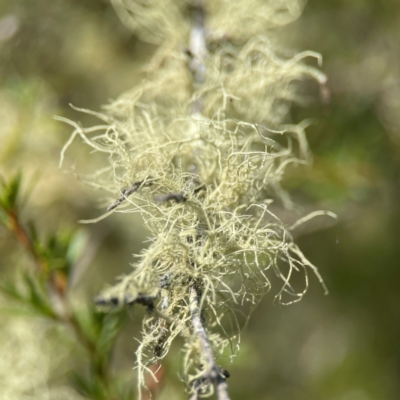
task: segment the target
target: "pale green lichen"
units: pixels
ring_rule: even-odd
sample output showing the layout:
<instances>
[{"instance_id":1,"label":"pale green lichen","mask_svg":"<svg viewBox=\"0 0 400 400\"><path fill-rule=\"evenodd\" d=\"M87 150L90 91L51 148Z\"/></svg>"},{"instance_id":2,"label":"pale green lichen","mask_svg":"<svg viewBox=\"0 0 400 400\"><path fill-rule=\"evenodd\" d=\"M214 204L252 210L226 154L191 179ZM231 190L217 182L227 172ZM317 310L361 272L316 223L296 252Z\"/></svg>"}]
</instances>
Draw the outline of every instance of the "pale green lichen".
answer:
<instances>
[{"instance_id":1,"label":"pale green lichen","mask_svg":"<svg viewBox=\"0 0 400 400\"><path fill-rule=\"evenodd\" d=\"M312 272L325 287L317 270L304 256L293 240L289 229L270 210L270 204L279 197L288 204L287 197L279 185L287 166L309 163L310 155L304 131L307 124L289 125L285 121L291 101L298 101L295 82L307 78L315 78L322 86L327 80L319 70L303 63L304 57L321 57L314 52L305 52L291 58L279 56L266 36L261 35L264 20L268 19L272 25L281 24L298 16L301 6L295 1L265 2L254 1L253 8L246 2L210 2L209 13L210 28L215 28L219 19L221 29L227 30L228 36L213 46L205 62L207 73L201 85L194 83L188 64L191 60L176 45L189 31L189 23L181 10L185 2L165 1L161 3L114 0L114 4L127 25L142 33L143 38L163 45L152 61L148 80L107 106L103 114L80 109L99 118L102 122L98 126L85 128L67 120L75 129L62 153L61 162L68 147L78 135L94 151L106 153L108 165L93 175L84 178L92 185L108 191L113 205L103 218L113 212L140 212L152 241L135 263L131 274L121 278L118 284L104 292L98 299L98 304L106 309L124 304L141 303L153 311L143 320L143 336L137 352L140 385L144 385L144 373L149 365L166 355L174 338L179 335L185 337L184 356L184 370L186 381L193 382L199 375L199 343L192 333L192 322L189 307L189 286L195 283L201 292L200 306L206 314L209 339L217 356L229 343L233 349L238 343L239 328L227 331L225 320L236 328L238 323L234 311L246 302L255 305L264 294L271 289L271 277L276 277L282 282L274 296L279 302L288 304L300 300L308 288L308 271ZM291 284L291 277L299 272L304 275L304 287L297 291ZM193 112L193 104L201 99L201 113ZM238 34L238 41L229 40L229 28ZM235 24L239 17L247 22L243 26ZM160 25L164 10L166 23ZM247 21L256 21L254 26ZM211 393L211 386L205 394Z\"/></svg>"}]
</instances>

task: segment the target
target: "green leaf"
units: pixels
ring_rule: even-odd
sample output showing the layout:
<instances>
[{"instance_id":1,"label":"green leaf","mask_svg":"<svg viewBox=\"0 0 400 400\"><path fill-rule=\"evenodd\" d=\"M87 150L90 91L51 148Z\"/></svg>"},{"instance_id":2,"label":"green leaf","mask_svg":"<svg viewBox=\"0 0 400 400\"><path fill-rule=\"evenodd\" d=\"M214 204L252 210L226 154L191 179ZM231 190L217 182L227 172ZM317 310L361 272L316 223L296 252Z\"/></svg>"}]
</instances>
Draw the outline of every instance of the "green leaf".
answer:
<instances>
[{"instance_id":1,"label":"green leaf","mask_svg":"<svg viewBox=\"0 0 400 400\"><path fill-rule=\"evenodd\" d=\"M101 328L96 345L98 350L101 354L108 355L114 344L116 338L122 329L124 324L124 317L123 313L119 312L120 313L106 314L100 313L103 317L101 321Z\"/></svg>"},{"instance_id":2,"label":"green leaf","mask_svg":"<svg viewBox=\"0 0 400 400\"><path fill-rule=\"evenodd\" d=\"M74 372L72 372L71 377L72 381L72 385L76 388L79 393L86 396L90 396L92 392L91 384L89 380L82 375L82 373Z\"/></svg>"},{"instance_id":3,"label":"green leaf","mask_svg":"<svg viewBox=\"0 0 400 400\"><path fill-rule=\"evenodd\" d=\"M8 279L4 279L0 284L0 289L3 294L21 305L28 307L30 311L43 317L54 319L55 313L53 309L49 298L45 290L42 286L41 282L33 277L25 271L23 271L14 278L14 280ZM18 279L22 281L18 285Z\"/></svg>"},{"instance_id":4,"label":"green leaf","mask_svg":"<svg viewBox=\"0 0 400 400\"><path fill-rule=\"evenodd\" d=\"M94 343L97 341L99 334L100 330L98 322L94 315L94 310L90 307L86 305L81 304L79 308L75 308L73 311L73 317L76 321L80 329L91 342Z\"/></svg>"},{"instance_id":5,"label":"green leaf","mask_svg":"<svg viewBox=\"0 0 400 400\"><path fill-rule=\"evenodd\" d=\"M44 290L40 286L39 282L34 280L34 279L29 273L25 273L24 276L25 280L28 290L28 295L29 303L40 312L44 315L51 317L55 316L50 300Z\"/></svg>"},{"instance_id":6,"label":"green leaf","mask_svg":"<svg viewBox=\"0 0 400 400\"><path fill-rule=\"evenodd\" d=\"M6 295L10 298L14 300L25 301L25 296L21 293L19 289L14 283L14 282L9 279L3 279L0 283L0 290Z\"/></svg>"},{"instance_id":7,"label":"green leaf","mask_svg":"<svg viewBox=\"0 0 400 400\"><path fill-rule=\"evenodd\" d=\"M17 208L20 192L22 177L22 172L17 172L8 182L3 178L0 184L0 206L6 211L12 210Z\"/></svg>"},{"instance_id":8,"label":"green leaf","mask_svg":"<svg viewBox=\"0 0 400 400\"><path fill-rule=\"evenodd\" d=\"M71 236L68 247L66 257L69 263L72 265L78 261L83 254L88 245L89 237L87 231L83 230L84 229L79 229Z\"/></svg>"},{"instance_id":9,"label":"green leaf","mask_svg":"<svg viewBox=\"0 0 400 400\"><path fill-rule=\"evenodd\" d=\"M82 254L87 243L87 235L81 232L82 231L74 232L67 230L61 231L48 237L47 241L43 242L39 242L37 235L34 230L31 238L35 238L35 247L42 258L46 260L49 267L50 271L61 270L68 276L69 276L71 268ZM34 229L34 225L31 226Z\"/></svg>"},{"instance_id":10,"label":"green leaf","mask_svg":"<svg viewBox=\"0 0 400 400\"><path fill-rule=\"evenodd\" d=\"M106 387L102 381L97 375L91 375L88 379L81 374L74 372L72 375L72 383L79 393L83 395L88 397L93 400L109 400L110 397L108 396Z\"/></svg>"}]
</instances>

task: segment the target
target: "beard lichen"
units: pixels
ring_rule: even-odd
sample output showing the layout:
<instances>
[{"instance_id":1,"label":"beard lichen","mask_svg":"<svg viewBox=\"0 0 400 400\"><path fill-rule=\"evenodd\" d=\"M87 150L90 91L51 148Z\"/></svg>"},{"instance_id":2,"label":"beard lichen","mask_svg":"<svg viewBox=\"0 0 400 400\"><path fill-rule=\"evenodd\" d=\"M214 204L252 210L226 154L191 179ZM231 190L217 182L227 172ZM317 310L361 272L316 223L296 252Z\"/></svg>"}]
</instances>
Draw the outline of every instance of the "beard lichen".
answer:
<instances>
[{"instance_id":1,"label":"beard lichen","mask_svg":"<svg viewBox=\"0 0 400 400\"><path fill-rule=\"evenodd\" d=\"M61 153L61 165L68 147L77 136L95 152L105 153L106 165L90 176L82 176L89 184L110 193L108 211L98 220L114 213L139 212L150 235L150 245L139 255L131 273L120 278L118 283L98 296L95 303L105 311L136 303L146 306L149 312L144 316L141 342L136 353L140 388L145 385L144 373L167 354L174 339L179 336L184 337L183 356L183 376L191 388L197 382L204 396L213 392L213 385L201 380L206 360L202 360L201 343L193 332L193 313L190 308L190 288L196 288L201 319L205 321L209 342L217 357L230 345L233 357L237 352L240 331L237 311L246 303L255 306L262 296L272 288L272 279L277 288L275 295L277 301L288 304L299 301L308 289L308 273L314 274L326 291L323 281L316 267L309 262L294 242L290 230L270 209L271 203L280 197L284 204L288 199L280 184L287 166L309 163L310 155L304 131L306 123L291 125L286 123L290 102L299 100L296 90L296 81L311 78L323 86L327 80L319 70L302 63L305 57L321 58L313 52L304 52L290 58L279 56L268 38L257 31L248 37L244 34L238 40L223 36L217 40L210 34L208 55L204 60L205 73L203 82L196 82L190 67L193 57L190 51L182 52L178 46L163 44L152 62L148 79L107 106L102 114L82 109L77 110L96 116L101 122L98 126L85 128L73 122L60 118L74 127L74 132ZM129 19L132 12L121 6L126 2L114 0L125 21L137 23L139 18ZM290 279L296 274L304 274L304 288L294 289ZM256 18L253 7L241 7L251 13L250 18ZM221 13L220 9L213 4L208 12ZM176 29L176 24L170 23L162 29ZM279 11L270 6L271 18ZM171 33L171 42L176 43L177 35ZM159 38L168 33L151 32ZM231 7L236 19L238 7ZM229 2L225 18L229 21ZM212 14L209 20L215 24Z\"/></svg>"}]
</instances>

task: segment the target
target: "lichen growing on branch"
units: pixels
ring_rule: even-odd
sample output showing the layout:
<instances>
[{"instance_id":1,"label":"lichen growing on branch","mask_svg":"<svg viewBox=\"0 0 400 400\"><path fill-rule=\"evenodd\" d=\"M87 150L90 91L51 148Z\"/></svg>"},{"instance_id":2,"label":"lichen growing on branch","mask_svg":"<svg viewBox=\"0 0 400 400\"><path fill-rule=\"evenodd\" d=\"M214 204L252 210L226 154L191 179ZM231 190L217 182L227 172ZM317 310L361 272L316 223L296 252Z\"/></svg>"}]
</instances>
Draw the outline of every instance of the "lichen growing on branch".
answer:
<instances>
[{"instance_id":1,"label":"lichen growing on branch","mask_svg":"<svg viewBox=\"0 0 400 400\"><path fill-rule=\"evenodd\" d=\"M271 287L271 280L277 277L281 282L275 292L275 299L287 304L301 299L308 287L308 273L314 274L325 288L317 269L307 260L294 242L289 229L270 210L271 203L285 193L279 186L287 166L309 163L310 155L304 131L306 124L291 125L286 122L291 101L299 101L295 82L308 78L315 79L322 87L327 80L319 70L304 63L305 57L321 58L317 53L306 52L287 58L281 56L269 39L266 29L289 22L301 13L301 2L293 0L214 2L112 0L123 22L144 40L158 44L159 48L149 66L148 79L107 106L103 114L81 109L102 121L97 126L86 128L68 120L75 130L61 153L61 164L68 146L79 136L94 152L104 153L106 165L95 174L84 178L92 185L110 192L109 207L103 218L114 212L140 212L152 243L139 255L132 272L95 299L100 308L107 310L136 303L146 306L149 311L143 321L143 337L136 353L140 387L144 385L144 374L149 366L165 356L177 335L185 339L183 373L192 396L210 395L216 387L220 399L227 398L225 379L215 360L229 344L233 350L239 343L239 330L235 310L248 302L254 306ZM304 275L304 287L298 291L292 286L291 277L300 273Z\"/></svg>"}]
</instances>

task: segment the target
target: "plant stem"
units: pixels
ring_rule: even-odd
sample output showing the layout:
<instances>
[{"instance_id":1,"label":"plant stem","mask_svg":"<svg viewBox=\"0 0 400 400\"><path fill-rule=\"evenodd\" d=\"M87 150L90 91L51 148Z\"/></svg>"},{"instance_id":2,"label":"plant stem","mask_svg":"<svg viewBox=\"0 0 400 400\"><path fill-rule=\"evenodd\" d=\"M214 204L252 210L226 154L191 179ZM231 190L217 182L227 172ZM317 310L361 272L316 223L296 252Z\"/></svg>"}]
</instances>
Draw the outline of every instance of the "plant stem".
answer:
<instances>
[{"instance_id":1,"label":"plant stem","mask_svg":"<svg viewBox=\"0 0 400 400\"><path fill-rule=\"evenodd\" d=\"M195 84L200 86L205 80L206 69L205 62L207 54L207 50L205 36L205 29L204 25L205 17L204 0L197 0L193 2L193 26L190 37L190 52L193 58L192 59L189 66L193 73ZM192 113L195 114L201 114L203 104L200 96L193 104Z\"/></svg>"},{"instance_id":2,"label":"plant stem","mask_svg":"<svg viewBox=\"0 0 400 400\"><path fill-rule=\"evenodd\" d=\"M201 314L198 289L195 283L189 287L189 307L191 315L194 333L197 337L199 341L202 355L205 364L204 371L199 381L205 381L209 380L216 386L217 396L218 400L230 400L228 392L228 386L223 376L219 367L215 362L213 350L208 338ZM195 86L199 86L205 82L206 68L205 62L207 55L207 51L205 35L205 4L204 0L194 0L192 4L193 6L193 27L191 31L190 42L190 51L193 58L189 66L193 73ZM196 115L201 113L203 106L202 98L200 97L193 103L192 114ZM198 397L198 388L194 385L190 400L196 400Z\"/></svg>"},{"instance_id":3,"label":"plant stem","mask_svg":"<svg viewBox=\"0 0 400 400\"><path fill-rule=\"evenodd\" d=\"M34 261L37 268L40 272L45 273L48 271L48 267L37 252L35 248L34 244L24 228L20 222L18 214L16 210L12 209L7 211L9 217L11 222L11 231L14 233L17 240L26 250L30 254Z\"/></svg>"},{"instance_id":4,"label":"plant stem","mask_svg":"<svg viewBox=\"0 0 400 400\"><path fill-rule=\"evenodd\" d=\"M189 291L189 306L195 335L196 335L199 341L202 355L205 364L203 373L200 380L209 380L213 382L216 387L218 400L229 400L230 398L228 392L228 386L223 376L219 367L216 363L214 358L214 354L205 329L201 316L199 296L198 290L196 284L191 284ZM197 398L197 392L195 387L194 389L194 393L190 400Z\"/></svg>"},{"instance_id":5,"label":"plant stem","mask_svg":"<svg viewBox=\"0 0 400 400\"><path fill-rule=\"evenodd\" d=\"M80 324L69 307L66 295L66 290L61 290L57 285L57 281L51 277L47 275L49 269L46 262L38 252L33 241L27 233L20 221L17 209L12 209L7 212L11 222L10 230L14 233L17 240L32 257L39 273L45 274L49 288L55 291L62 302L64 307L65 313L60 313L53 309L51 320L70 326L74 332L77 339L82 346L86 349L90 356L91 361L93 365L94 372L101 380L107 389L109 385L107 366L102 360L102 358L97 349L95 344L86 334L83 330Z\"/></svg>"}]
</instances>

